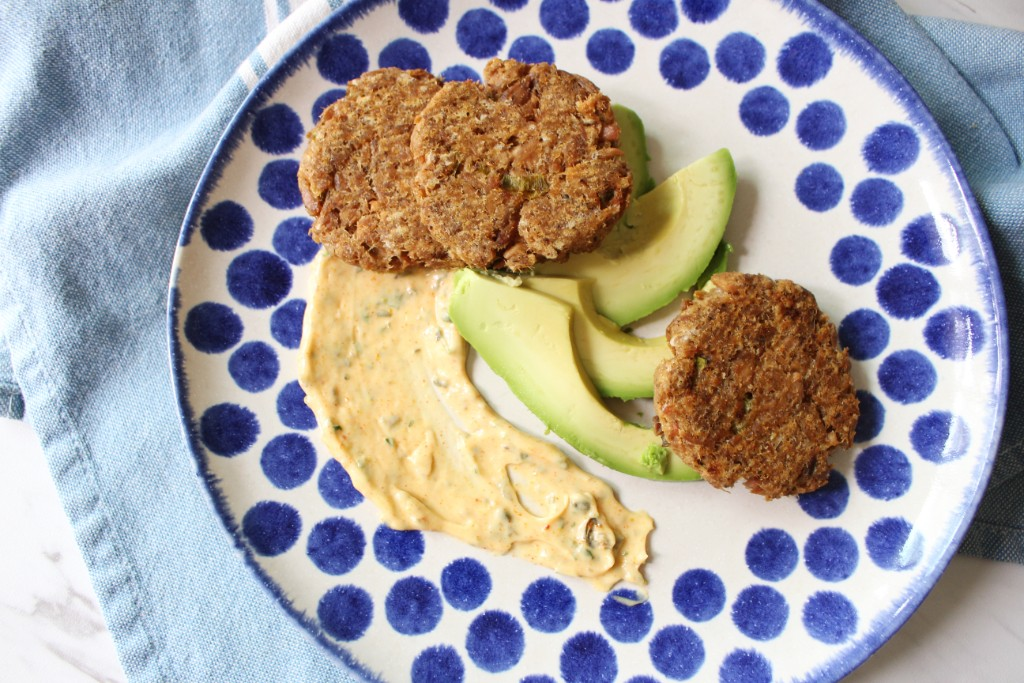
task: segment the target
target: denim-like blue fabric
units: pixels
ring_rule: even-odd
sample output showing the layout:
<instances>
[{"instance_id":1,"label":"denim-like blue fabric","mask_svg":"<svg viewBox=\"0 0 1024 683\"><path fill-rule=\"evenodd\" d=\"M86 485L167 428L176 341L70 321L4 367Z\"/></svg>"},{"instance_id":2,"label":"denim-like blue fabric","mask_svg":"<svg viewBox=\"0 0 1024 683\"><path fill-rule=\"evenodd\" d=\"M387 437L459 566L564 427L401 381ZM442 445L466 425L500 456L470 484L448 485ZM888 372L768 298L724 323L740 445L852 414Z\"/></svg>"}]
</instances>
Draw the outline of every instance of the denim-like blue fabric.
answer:
<instances>
[{"instance_id":1,"label":"denim-like blue fabric","mask_svg":"<svg viewBox=\"0 0 1024 683\"><path fill-rule=\"evenodd\" d=\"M239 75L239 65L263 62L248 57L267 33L267 3L179 0L171 2L6 0L0 12L0 416L28 419L38 434L128 675L138 681L350 681L343 665L313 641L256 581L213 511L181 433L167 367L165 300L176 238L193 189L218 137L252 85ZM855 26L904 73L932 111L952 145L987 218L1003 277L1010 329L1011 385L1005 432L989 489L961 550L986 557L1024 562L1024 415L1013 407L1024 403L1024 338L1024 178L1020 165L1024 131L1024 34L954 22L908 18L889 0L827 0L823 3ZM327 2L309 0L298 12L313 4L326 13Z\"/></svg>"},{"instance_id":2,"label":"denim-like blue fabric","mask_svg":"<svg viewBox=\"0 0 1024 683\"><path fill-rule=\"evenodd\" d=\"M314 641L257 581L219 522L185 446L168 377L166 310L167 284L180 225L195 185L212 149L249 89L235 73L267 32L263 3L189 2L4 1L0 16L0 337L8 343L0 359L0 392L15 378L25 402L25 415L39 436L127 674L136 681L351 681L342 663Z\"/></svg>"}]
</instances>

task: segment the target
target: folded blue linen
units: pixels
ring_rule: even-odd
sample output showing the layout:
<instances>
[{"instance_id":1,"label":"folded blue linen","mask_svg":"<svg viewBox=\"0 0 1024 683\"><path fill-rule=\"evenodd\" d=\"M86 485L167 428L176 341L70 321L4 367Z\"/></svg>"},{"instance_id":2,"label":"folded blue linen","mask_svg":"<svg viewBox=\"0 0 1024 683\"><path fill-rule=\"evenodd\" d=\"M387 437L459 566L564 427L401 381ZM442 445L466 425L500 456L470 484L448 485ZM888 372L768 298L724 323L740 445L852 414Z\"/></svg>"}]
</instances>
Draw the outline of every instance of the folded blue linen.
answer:
<instances>
[{"instance_id":1,"label":"folded blue linen","mask_svg":"<svg viewBox=\"0 0 1024 683\"><path fill-rule=\"evenodd\" d=\"M128 676L139 681L350 681L344 665L314 642L257 582L215 515L182 437L168 371L165 312L166 289L179 229L195 184L221 132L252 87L283 50L333 8L324 0L287 3L173 2L169 3L7 0L0 12L0 252L0 415L28 419L39 436ZM910 19L888 0L826 0L827 5L873 41L912 82L946 133L988 220L1003 276L1011 335L1011 407L1024 399L1022 316L1024 305L1024 179L1019 162L1024 141L1024 34L939 20ZM1024 415L1010 410L992 482L961 550L986 557L1024 562Z\"/></svg>"}]
</instances>

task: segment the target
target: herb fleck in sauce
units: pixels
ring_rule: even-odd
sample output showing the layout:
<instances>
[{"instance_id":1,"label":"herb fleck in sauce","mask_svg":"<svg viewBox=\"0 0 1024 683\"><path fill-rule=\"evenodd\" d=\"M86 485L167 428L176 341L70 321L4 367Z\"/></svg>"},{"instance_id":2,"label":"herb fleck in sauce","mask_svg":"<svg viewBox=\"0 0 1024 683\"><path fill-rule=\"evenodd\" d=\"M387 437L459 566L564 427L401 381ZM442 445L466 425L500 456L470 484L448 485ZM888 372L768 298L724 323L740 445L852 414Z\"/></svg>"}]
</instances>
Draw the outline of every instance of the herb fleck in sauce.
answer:
<instances>
[{"instance_id":1,"label":"herb fleck in sauce","mask_svg":"<svg viewBox=\"0 0 1024 683\"><path fill-rule=\"evenodd\" d=\"M640 568L647 558L646 541L654 523L648 515L625 509L605 482L581 470L553 445L521 432L497 415L477 392L466 372L467 347L447 317L448 273L415 272L398 275L363 271L321 254L317 257L315 284L305 315L299 378L320 426L321 439L349 473L355 487L379 509L385 523L393 528L439 531L493 552L521 557L566 575L588 578L596 587L607 590L621 580L644 584Z\"/></svg>"}]
</instances>

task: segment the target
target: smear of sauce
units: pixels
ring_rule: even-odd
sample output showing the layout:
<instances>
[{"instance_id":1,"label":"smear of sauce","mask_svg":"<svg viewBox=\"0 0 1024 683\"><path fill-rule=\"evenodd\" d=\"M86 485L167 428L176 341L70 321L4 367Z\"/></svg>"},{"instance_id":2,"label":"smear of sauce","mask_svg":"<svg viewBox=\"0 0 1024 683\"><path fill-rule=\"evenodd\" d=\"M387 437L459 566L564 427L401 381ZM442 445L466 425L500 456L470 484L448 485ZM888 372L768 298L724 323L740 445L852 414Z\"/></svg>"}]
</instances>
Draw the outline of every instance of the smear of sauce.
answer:
<instances>
[{"instance_id":1,"label":"smear of sauce","mask_svg":"<svg viewBox=\"0 0 1024 683\"><path fill-rule=\"evenodd\" d=\"M307 304L300 355L300 381L326 447L348 472L356 489L375 505L388 527L439 531L489 551L520 557L566 575L586 578L596 587L607 591L622 579L643 586L642 564L647 560L647 538L654 525L649 515L624 508L606 483L580 469L555 446L518 430L493 411L466 375L467 346L446 316L451 277L447 272L425 271L387 274L364 271L321 253L315 263L314 288Z\"/></svg>"}]
</instances>

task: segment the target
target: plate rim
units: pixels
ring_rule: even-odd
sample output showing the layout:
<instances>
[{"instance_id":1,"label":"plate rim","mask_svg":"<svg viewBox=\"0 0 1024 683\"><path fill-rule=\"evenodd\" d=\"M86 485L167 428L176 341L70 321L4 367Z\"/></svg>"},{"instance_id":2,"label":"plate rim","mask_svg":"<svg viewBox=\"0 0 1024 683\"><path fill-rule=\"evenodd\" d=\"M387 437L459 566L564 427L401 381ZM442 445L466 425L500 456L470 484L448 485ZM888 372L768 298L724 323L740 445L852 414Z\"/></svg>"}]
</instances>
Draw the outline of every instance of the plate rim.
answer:
<instances>
[{"instance_id":1,"label":"plate rim","mask_svg":"<svg viewBox=\"0 0 1024 683\"><path fill-rule=\"evenodd\" d=\"M1009 350L1005 296L988 225L952 147L930 110L908 80L877 47L827 6L809 0L771 0L780 11L796 12L808 27L832 40L837 51L845 53L897 102L933 147L958 190L979 254L971 270L979 279L979 290L988 292L995 333L993 376L996 396L992 402L991 429L986 431L988 453L978 475L970 495L941 555L922 571L901 597L907 598L883 626L874 619L861 639L823 666L805 671L806 680L840 679L861 665L901 628L929 594L958 549L980 505L996 459L1007 410ZM185 250L196 232L201 208L231 161L232 153L242 140L252 116L296 70L301 69L326 37L353 25L365 16L395 0L353 0L311 10L327 14L299 33L251 87L225 127L202 170L181 223L169 277L166 312L169 369L181 430L221 527L269 595L300 625L303 633L337 657L353 673L375 683L384 679L359 662L350 651L329 639L313 619L298 610L262 566L242 538L240 524L229 511L224 493L218 489L216 478L205 468L201 441L188 397L189 382L184 372L184 356L178 335L181 307L178 285ZM268 35L288 29L287 20ZM249 56L258 55L258 47Z\"/></svg>"}]
</instances>

